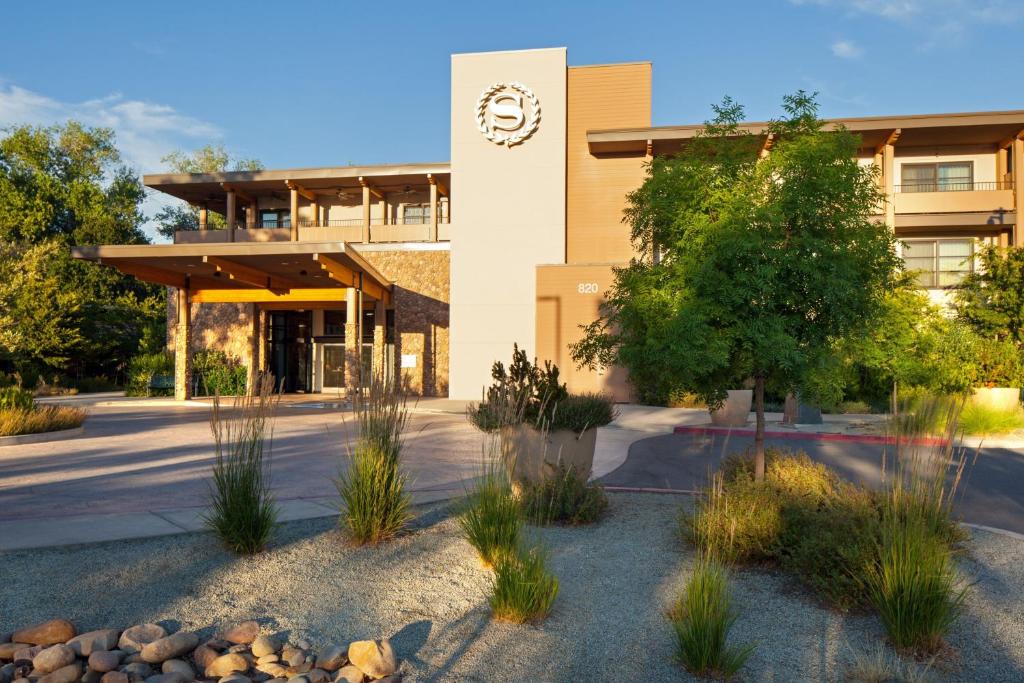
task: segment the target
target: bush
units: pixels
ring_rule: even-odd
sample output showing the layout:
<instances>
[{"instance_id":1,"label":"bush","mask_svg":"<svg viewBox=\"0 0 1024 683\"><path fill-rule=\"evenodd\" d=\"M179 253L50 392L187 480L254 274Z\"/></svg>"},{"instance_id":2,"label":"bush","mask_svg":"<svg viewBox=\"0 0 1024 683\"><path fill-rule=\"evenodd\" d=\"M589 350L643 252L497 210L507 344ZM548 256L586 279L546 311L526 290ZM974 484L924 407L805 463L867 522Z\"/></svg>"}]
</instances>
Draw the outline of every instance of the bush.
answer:
<instances>
[{"instance_id":1,"label":"bush","mask_svg":"<svg viewBox=\"0 0 1024 683\"><path fill-rule=\"evenodd\" d=\"M558 592L559 583L557 579L546 570L546 554L541 547L521 547L517 551L499 558L495 566L490 603L495 618L518 623L543 619L550 611Z\"/></svg>"},{"instance_id":2,"label":"bush","mask_svg":"<svg viewBox=\"0 0 1024 683\"><path fill-rule=\"evenodd\" d=\"M221 350L208 349L194 353L192 361L193 379L197 387L196 396L240 396L245 394L247 390L247 380L248 370L239 359L229 356Z\"/></svg>"},{"instance_id":3,"label":"bush","mask_svg":"<svg viewBox=\"0 0 1024 683\"><path fill-rule=\"evenodd\" d=\"M359 435L347 468L343 467L336 485L345 505L340 521L352 541L358 544L376 543L395 537L411 520L411 499L405 488L407 478L400 468L402 435L408 416L405 399L390 381L376 377L371 379L366 394L358 408Z\"/></svg>"},{"instance_id":4,"label":"bush","mask_svg":"<svg viewBox=\"0 0 1024 683\"><path fill-rule=\"evenodd\" d=\"M267 374L258 380L256 394L236 398L233 413L230 417L222 415L219 396L215 396L211 413L211 430L214 436L215 454L211 492L211 508L204 516L204 522L230 550L242 554L256 553L264 548L277 521L278 512L270 490L270 465L273 423L277 402L273 389L273 378Z\"/></svg>"},{"instance_id":5,"label":"bush","mask_svg":"<svg viewBox=\"0 0 1024 683\"><path fill-rule=\"evenodd\" d=\"M469 494L459 519L463 535L478 552L481 560L488 567L494 567L499 559L515 552L519 542L520 522L519 509L506 468L498 461L492 461L485 465L483 474Z\"/></svg>"},{"instance_id":6,"label":"bush","mask_svg":"<svg viewBox=\"0 0 1024 683\"><path fill-rule=\"evenodd\" d=\"M492 385L487 389L483 402L468 407L468 417L475 426L485 432L495 431L503 427L526 423L540 430L568 429L578 433L609 424L615 417L614 403L609 397L596 393L571 395L559 378L559 368L547 360L543 367L529 360L526 354L515 345L511 365L507 368L498 360L492 366Z\"/></svg>"},{"instance_id":7,"label":"bush","mask_svg":"<svg viewBox=\"0 0 1024 683\"><path fill-rule=\"evenodd\" d=\"M573 468L560 465L556 472L539 484L523 483L520 498L520 504L524 517L533 524L546 525L557 523L577 525L595 522L603 516L608 506L607 497L602 486L585 482L578 476Z\"/></svg>"},{"instance_id":8,"label":"bush","mask_svg":"<svg viewBox=\"0 0 1024 683\"><path fill-rule=\"evenodd\" d=\"M28 411L33 409L34 405L34 398L33 393L15 386L0 388L0 410L19 410Z\"/></svg>"},{"instance_id":9,"label":"bush","mask_svg":"<svg viewBox=\"0 0 1024 683\"><path fill-rule=\"evenodd\" d=\"M85 411L78 408L58 405L41 405L29 410L17 408L10 409L0 408L0 437L58 431L76 428L82 425L87 415Z\"/></svg>"},{"instance_id":10,"label":"bush","mask_svg":"<svg viewBox=\"0 0 1024 683\"><path fill-rule=\"evenodd\" d=\"M931 529L927 520L917 515L894 514L890 511L883 526L883 538L879 547L879 558L867 569L865 583L872 602L880 616L890 639L895 646L926 654L934 653L941 647L943 636L960 613L966 592L958 583L948 547Z\"/></svg>"},{"instance_id":11,"label":"bush","mask_svg":"<svg viewBox=\"0 0 1024 683\"><path fill-rule=\"evenodd\" d=\"M1024 429L1024 411L1019 407L1010 411L1000 411L984 405L969 402L964 408L960 416L960 426L965 434L978 435L996 435L1010 433L1020 429Z\"/></svg>"},{"instance_id":12,"label":"bush","mask_svg":"<svg viewBox=\"0 0 1024 683\"><path fill-rule=\"evenodd\" d=\"M125 390L127 396L173 395L173 389L150 389L150 385L154 376L163 375L175 375L174 355L167 352L158 352L149 354L138 354L130 360L127 370Z\"/></svg>"},{"instance_id":13,"label":"bush","mask_svg":"<svg viewBox=\"0 0 1024 683\"><path fill-rule=\"evenodd\" d=\"M676 640L677 658L693 673L699 676L730 677L738 672L754 649L754 645L728 646L728 633L738 617L731 607L726 570L712 560L700 559L681 596L670 614Z\"/></svg>"},{"instance_id":14,"label":"bush","mask_svg":"<svg viewBox=\"0 0 1024 683\"><path fill-rule=\"evenodd\" d=\"M912 662L906 662L895 656L880 644L871 651L866 653L862 652L856 653L852 664L847 668L845 680L854 683L928 683L929 679L927 673L931 666L931 662L920 671Z\"/></svg>"},{"instance_id":15,"label":"bush","mask_svg":"<svg viewBox=\"0 0 1024 683\"><path fill-rule=\"evenodd\" d=\"M742 477L729 481L720 473L714 477L692 515L682 513L683 534L706 554L725 562L754 562L766 560L773 557L782 525L781 502L768 480L757 482L752 478Z\"/></svg>"}]
</instances>

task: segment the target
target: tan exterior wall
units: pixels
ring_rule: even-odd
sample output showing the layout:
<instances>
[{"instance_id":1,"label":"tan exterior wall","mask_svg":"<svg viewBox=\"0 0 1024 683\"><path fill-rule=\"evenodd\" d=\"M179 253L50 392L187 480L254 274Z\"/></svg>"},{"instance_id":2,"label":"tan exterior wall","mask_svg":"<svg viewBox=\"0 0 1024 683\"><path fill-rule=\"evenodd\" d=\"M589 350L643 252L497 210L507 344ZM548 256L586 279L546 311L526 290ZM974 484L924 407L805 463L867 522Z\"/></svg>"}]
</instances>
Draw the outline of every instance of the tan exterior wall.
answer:
<instances>
[{"instance_id":1,"label":"tan exterior wall","mask_svg":"<svg viewBox=\"0 0 1024 683\"><path fill-rule=\"evenodd\" d=\"M577 67L569 67L567 77L567 104L566 261L572 263L627 262L635 254L629 239L629 227L621 223L626 194L636 189L643 182L645 157L641 155L595 157L589 152L586 134L588 130L645 127L651 126L651 92L652 68L650 62Z\"/></svg>"},{"instance_id":2,"label":"tan exterior wall","mask_svg":"<svg viewBox=\"0 0 1024 683\"><path fill-rule=\"evenodd\" d=\"M227 355L241 360L247 367L251 367L253 360L255 325L254 318L255 310L253 304L208 303L206 304L191 304L192 322L192 330L190 347L193 353L207 349L224 351ZM174 342L177 326L177 319L174 288L168 288L167 333L167 351L174 351Z\"/></svg>"},{"instance_id":3,"label":"tan exterior wall","mask_svg":"<svg viewBox=\"0 0 1024 683\"><path fill-rule=\"evenodd\" d=\"M578 392L608 392L620 401L630 401L631 393L626 371L621 368L604 368L594 371L576 368L571 358L569 345L582 338L581 324L587 324L597 319L600 304L613 282L613 264L570 265L543 265L537 268L537 354L539 361L549 360L556 364L571 391Z\"/></svg>"},{"instance_id":4,"label":"tan exterior wall","mask_svg":"<svg viewBox=\"0 0 1024 683\"><path fill-rule=\"evenodd\" d=\"M942 213L1014 210L1014 190L1006 189L1004 190L985 190L930 192L897 192L893 197L896 214L921 213Z\"/></svg>"},{"instance_id":5,"label":"tan exterior wall","mask_svg":"<svg viewBox=\"0 0 1024 683\"><path fill-rule=\"evenodd\" d=\"M451 263L451 354L455 361L451 376L451 397L461 399L479 399L484 386L490 383L490 369L495 359L508 359L515 342L532 355L535 341L536 265L565 262L566 53L564 48L510 52L457 55L452 56L451 101L452 242ZM518 82L531 90L540 102L541 118L536 132L522 143L511 148L489 141L477 127L476 112L481 93L498 83Z\"/></svg>"}]
</instances>

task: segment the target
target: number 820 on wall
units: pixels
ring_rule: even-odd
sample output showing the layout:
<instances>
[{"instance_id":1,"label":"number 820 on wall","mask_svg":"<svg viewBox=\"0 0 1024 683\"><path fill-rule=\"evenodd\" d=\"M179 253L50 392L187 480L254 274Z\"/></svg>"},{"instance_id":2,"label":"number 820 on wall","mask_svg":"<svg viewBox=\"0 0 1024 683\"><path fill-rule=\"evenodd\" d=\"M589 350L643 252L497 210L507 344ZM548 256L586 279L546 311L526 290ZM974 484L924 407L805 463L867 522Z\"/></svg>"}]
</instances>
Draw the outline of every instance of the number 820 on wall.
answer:
<instances>
[{"instance_id":1,"label":"number 820 on wall","mask_svg":"<svg viewBox=\"0 0 1024 683\"><path fill-rule=\"evenodd\" d=\"M599 293L599 287L598 283L594 282L581 282L577 284L577 292L580 294L595 294Z\"/></svg>"}]
</instances>

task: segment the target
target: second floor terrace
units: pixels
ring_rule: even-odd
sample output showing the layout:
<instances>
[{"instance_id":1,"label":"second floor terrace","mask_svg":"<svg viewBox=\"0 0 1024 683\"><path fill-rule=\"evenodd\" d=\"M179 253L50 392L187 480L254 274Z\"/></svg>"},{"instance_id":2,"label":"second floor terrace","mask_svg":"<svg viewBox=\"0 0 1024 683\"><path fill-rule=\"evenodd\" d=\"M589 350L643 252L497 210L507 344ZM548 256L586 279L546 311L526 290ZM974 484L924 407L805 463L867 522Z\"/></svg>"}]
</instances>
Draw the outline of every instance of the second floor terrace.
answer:
<instances>
[{"instance_id":1,"label":"second floor terrace","mask_svg":"<svg viewBox=\"0 0 1024 683\"><path fill-rule=\"evenodd\" d=\"M185 201L195 209L198 230L180 230L175 235L175 243L298 241L310 242L329 241L361 243L378 242L436 242L449 240L450 196L450 166L446 163L225 172L202 174L153 174L143 177L146 186Z\"/></svg>"}]
</instances>

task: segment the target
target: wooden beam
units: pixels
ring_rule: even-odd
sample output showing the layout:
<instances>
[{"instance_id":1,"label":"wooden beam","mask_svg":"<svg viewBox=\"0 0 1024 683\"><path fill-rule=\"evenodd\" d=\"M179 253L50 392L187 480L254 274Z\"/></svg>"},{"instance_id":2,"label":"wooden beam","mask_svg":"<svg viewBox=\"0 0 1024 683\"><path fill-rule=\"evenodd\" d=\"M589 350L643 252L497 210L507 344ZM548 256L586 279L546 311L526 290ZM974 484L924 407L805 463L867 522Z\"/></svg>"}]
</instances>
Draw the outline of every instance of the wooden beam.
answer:
<instances>
[{"instance_id":1,"label":"wooden beam","mask_svg":"<svg viewBox=\"0 0 1024 683\"><path fill-rule=\"evenodd\" d=\"M352 287L359 287L362 278L361 290L376 300L382 300L390 304L390 291L376 283L369 281L367 277L360 278L360 274L330 256L319 254L314 254L314 259L320 263L322 269L329 273L332 279Z\"/></svg>"},{"instance_id":2,"label":"wooden beam","mask_svg":"<svg viewBox=\"0 0 1024 683\"><path fill-rule=\"evenodd\" d=\"M135 277L141 280L178 288L187 288L188 281L185 275L158 267L136 264L108 262L104 265L111 265L121 272Z\"/></svg>"},{"instance_id":3,"label":"wooden beam","mask_svg":"<svg viewBox=\"0 0 1024 683\"><path fill-rule=\"evenodd\" d=\"M288 189L295 191L304 198L315 203L317 196L314 192L291 180L286 180L285 183Z\"/></svg>"},{"instance_id":4,"label":"wooden beam","mask_svg":"<svg viewBox=\"0 0 1024 683\"><path fill-rule=\"evenodd\" d=\"M347 288L309 288L307 289L294 289L282 294L278 294L266 289L206 289L192 290L191 295L192 301L196 303L266 303L317 302L344 302Z\"/></svg>"},{"instance_id":5,"label":"wooden beam","mask_svg":"<svg viewBox=\"0 0 1024 683\"><path fill-rule=\"evenodd\" d=\"M385 199L385 195L379 190L370 184L364 177L360 176L358 180L361 186L365 188L368 188L370 193L380 199Z\"/></svg>"},{"instance_id":6,"label":"wooden beam","mask_svg":"<svg viewBox=\"0 0 1024 683\"><path fill-rule=\"evenodd\" d=\"M893 146L902 134L902 128L898 128L891 131L884 141L876 148L876 152L882 150L886 146Z\"/></svg>"},{"instance_id":7,"label":"wooden beam","mask_svg":"<svg viewBox=\"0 0 1024 683\"><path fill-rule=\"evenodd\" d=\"M306 283L276 276L246 265L222 257L208 256L203 256L203 262L214 266L218 272L224 273L232 280L258 287L285 292L290 289L303 287Z\"/></svg>"},{"instance_id":8,"label":"wooden beam","mask_svg":"<svg viewBox=\"0 0 1024 683\"><path fill-rule=\"evenodd\" d=\"M427 175L428 183L432 186L436 186L438 193L442 196L449 197L448 191L446 187L442 182L442 181L434 177L433 174L428 173Z\"/></svg>"},{"instance_id":9,"label":"wooden beam","mask_svg":"<svg viewBox=\"0 0 1024 683\"><path fill-rule=\"evenodd\" d=\"M229 183L221 183L221 188L228 192L233 192L237 198L248 204L253 204L255 201L252 196L241 190Z\"/></svg>"}]
</instances>

